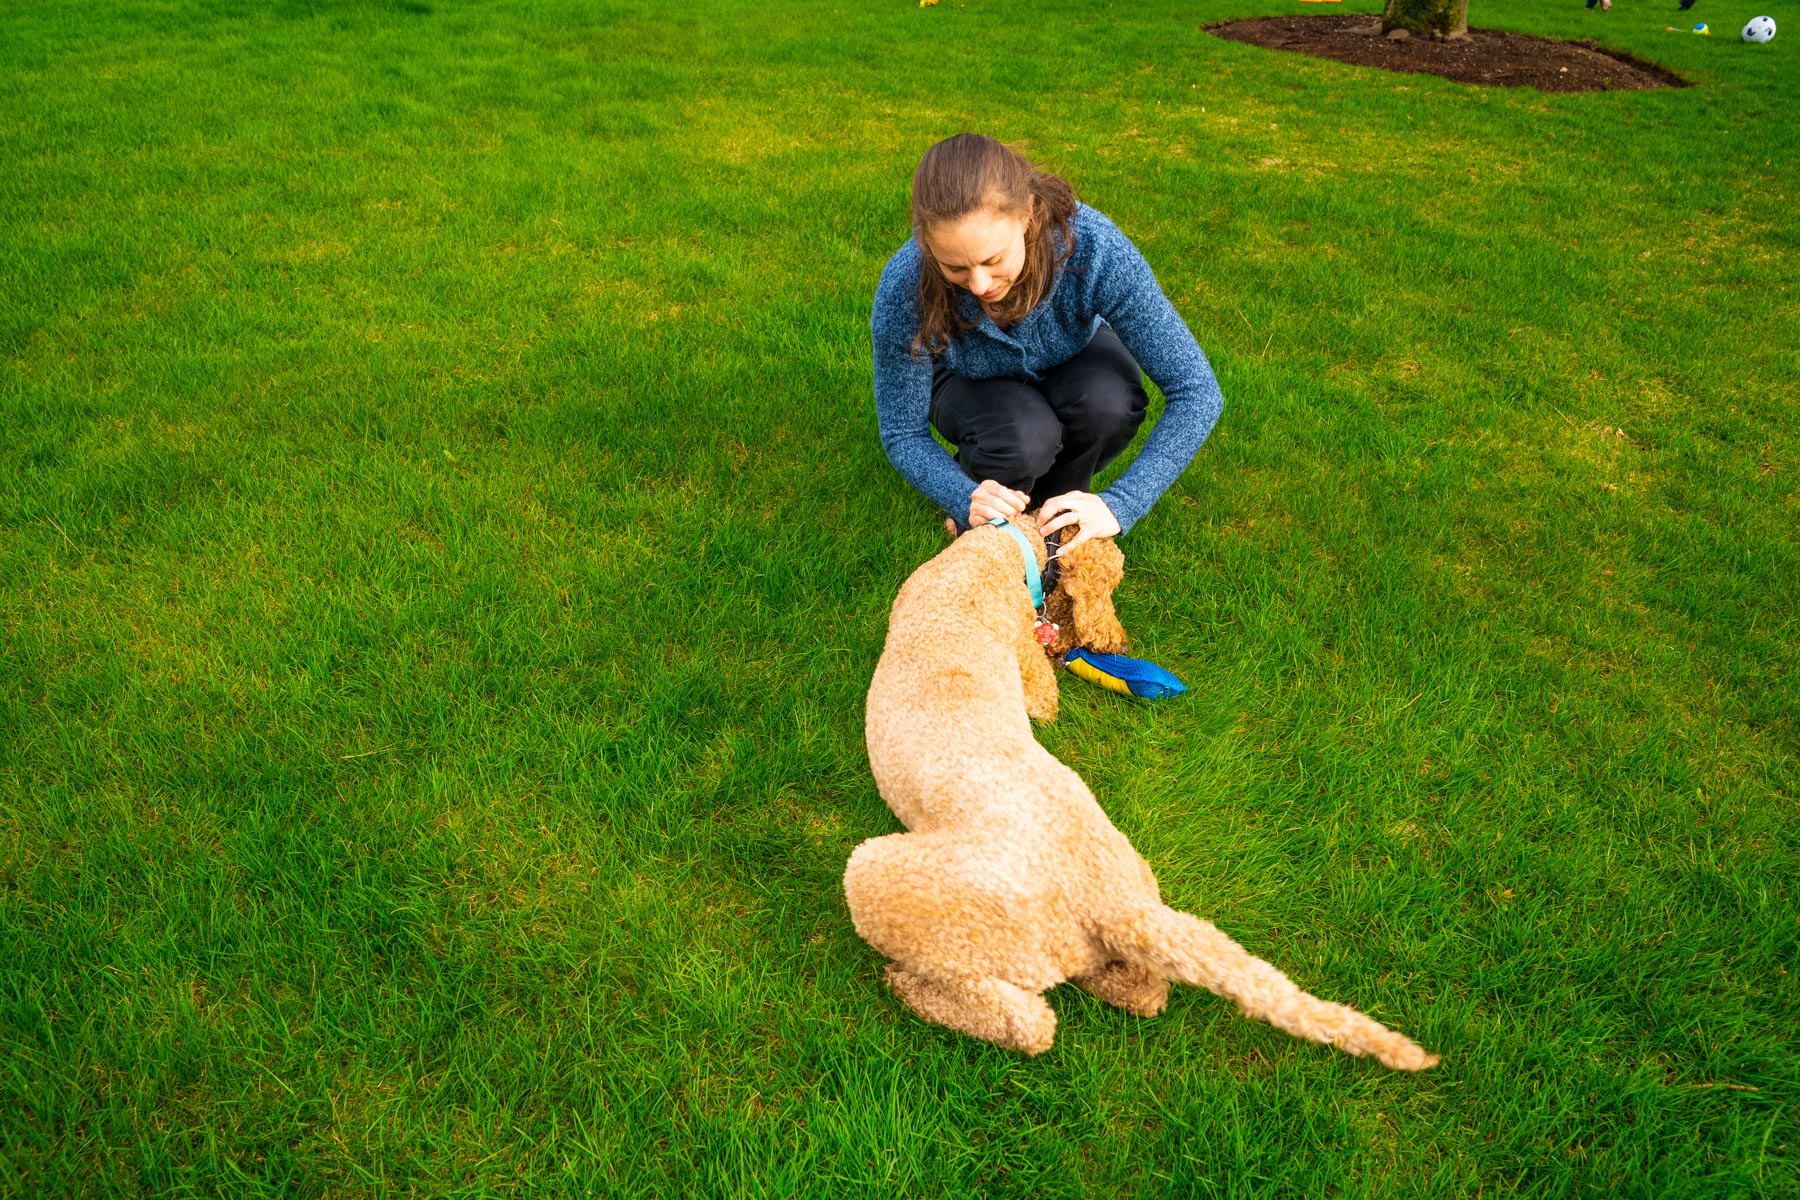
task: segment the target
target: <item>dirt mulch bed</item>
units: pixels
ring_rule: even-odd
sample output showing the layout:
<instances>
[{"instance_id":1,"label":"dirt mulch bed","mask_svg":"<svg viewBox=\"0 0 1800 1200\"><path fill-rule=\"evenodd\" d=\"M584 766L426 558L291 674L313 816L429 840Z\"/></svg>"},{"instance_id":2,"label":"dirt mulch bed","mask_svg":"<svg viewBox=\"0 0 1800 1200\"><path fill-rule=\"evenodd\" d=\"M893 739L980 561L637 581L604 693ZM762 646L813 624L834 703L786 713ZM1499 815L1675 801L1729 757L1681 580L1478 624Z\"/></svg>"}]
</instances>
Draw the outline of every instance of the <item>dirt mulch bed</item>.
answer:
<instances>
[{"instance_id":1,"label":"dirt mulch bed","mask_svg":"<svg viewBox=\"0 0 1800 1200\"><path fill-rule=\"evenodd\" d=\"M1262 17L1210 24L1203 28L1224 39L1400 72L1433 74L1456 82L1495 86L1525 86L1558 93L1690 86L1687 81L1660 66L1586 43L1573 43L1499 30L1470 28L1468 38L1442 42L1416 36L1400 41L1389 40L1380 34L1380 16L1372 14Z\"/></svg>"}]
</instances>

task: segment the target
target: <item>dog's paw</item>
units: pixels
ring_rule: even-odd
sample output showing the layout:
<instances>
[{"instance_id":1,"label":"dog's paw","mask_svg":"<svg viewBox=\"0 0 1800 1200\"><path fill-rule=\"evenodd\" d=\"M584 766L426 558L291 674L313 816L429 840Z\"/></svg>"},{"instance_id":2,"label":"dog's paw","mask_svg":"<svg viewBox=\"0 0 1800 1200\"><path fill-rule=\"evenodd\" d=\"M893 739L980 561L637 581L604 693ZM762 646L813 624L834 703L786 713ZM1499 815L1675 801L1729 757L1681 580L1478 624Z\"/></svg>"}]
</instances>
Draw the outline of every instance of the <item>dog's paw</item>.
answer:
<instances>
[{"instance_id":1,"label":"dog's paw","mask_svg":"<svg viewBox=\"0 0 1800 1200\"><path fill-rule=\"evenodd\" d=\"M1030 1056L1035 1056L1049 1049L1053 1044L1057 1022L1054 1010L1039 996L1031 995L1029 999L1037 1002L1034 1006L1028 1002L1017 1005L1009 1015L1009 1029L1013 1046Z\"/></svg>"},{"instance_id":2,"label":"dog's paw","mask_svg":"<svg viewBox=\"0 0 1800 1200\"><path fill-rule=\"evenodd\" d=\"M1109 964L1101 970L1072 980L1079 986L1106 1002L1135 1015L1149 1017L1158 1015L1166 1008L1169 992L1168 981L1141 966L1120 961Z\"/></svg>"}]
</instances>

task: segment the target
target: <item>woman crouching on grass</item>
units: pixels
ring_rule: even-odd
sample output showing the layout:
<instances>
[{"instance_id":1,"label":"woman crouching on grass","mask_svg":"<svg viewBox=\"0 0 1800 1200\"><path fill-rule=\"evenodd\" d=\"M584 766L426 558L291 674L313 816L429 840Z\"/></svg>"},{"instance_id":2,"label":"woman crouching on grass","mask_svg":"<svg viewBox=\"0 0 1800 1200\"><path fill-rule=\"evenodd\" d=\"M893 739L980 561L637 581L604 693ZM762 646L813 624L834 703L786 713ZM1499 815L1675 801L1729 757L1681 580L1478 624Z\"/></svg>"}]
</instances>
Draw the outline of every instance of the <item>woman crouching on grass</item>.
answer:
<instances>
[{"instance_id":1,"label":"woman crouching on grass","mask_svg":"<svg viewBox=\"0 0 1800 1200\"><path fill-rule=\"evenodd\" d=\"M929 148L914 172L910 212L913 235L886 264L874 299L872 325L875 392L882 445L893 464L920 492L946 510L949 532L1037 510L1041 533L1080 526L1070 544L1129 531L1184 470L1222 413L1222 396L1207 359L1135 246L1106 216L1076 200L1070 186L991 137L963 133ZM1139 364L1165 395L1166 409L1130 468L1102 494L1090 493L1093 476L1131 443L1148 407ZM932 426L957 448L954 461L930 435Z\"/></svg>"}]
</instances>

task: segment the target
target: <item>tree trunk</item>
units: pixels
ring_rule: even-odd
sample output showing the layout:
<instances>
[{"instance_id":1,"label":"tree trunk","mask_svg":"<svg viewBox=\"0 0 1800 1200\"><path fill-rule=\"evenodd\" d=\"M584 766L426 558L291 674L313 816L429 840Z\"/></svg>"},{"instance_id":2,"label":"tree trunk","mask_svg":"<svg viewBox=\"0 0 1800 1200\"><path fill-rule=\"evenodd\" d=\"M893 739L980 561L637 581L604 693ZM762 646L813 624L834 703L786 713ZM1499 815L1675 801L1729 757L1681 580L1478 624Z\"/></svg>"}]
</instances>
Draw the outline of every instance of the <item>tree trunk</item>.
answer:
<instances>
[{"instance_id":1,"label":"tree trunk","mask_svg":"<svg viewBox=\"0 0 1800 1200\"><path fill-rule=\"evenodd\" d=\"M1407 29L1411 34L1451 39L1467 37L1467 20L1468 0L1387 0L1381 27L1384 33L1396 29Z\"/></svg>"}]
</instances>

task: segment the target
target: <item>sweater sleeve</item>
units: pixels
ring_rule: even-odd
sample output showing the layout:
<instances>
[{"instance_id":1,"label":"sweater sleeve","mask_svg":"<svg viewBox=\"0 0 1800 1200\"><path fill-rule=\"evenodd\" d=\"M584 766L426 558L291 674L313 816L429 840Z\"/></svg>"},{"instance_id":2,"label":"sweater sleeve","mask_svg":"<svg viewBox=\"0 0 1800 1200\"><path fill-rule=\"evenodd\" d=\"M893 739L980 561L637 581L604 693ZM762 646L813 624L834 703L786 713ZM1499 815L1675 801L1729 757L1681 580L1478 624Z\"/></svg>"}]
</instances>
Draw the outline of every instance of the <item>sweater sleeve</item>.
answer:
<instances>
[{"instance_id":1,"label":"sweater sleeve","mask_svg":"<svg viewBox=\"0 0 1800 1200\"><path fill-rule=\"evenodd\" d=\"M1101 496L1119 521L1122 531L1129 531L1183 472L1212 430L1222 412L1223 398L1209 361L1175 308L1162 291L1144 257L1123 233L1106 221L1098 231L1090 283L1095 311L1108 323L1166 399L1165 409L1133 463Z\"/></svg>"},{"instance_id":2,"label":"sweater sleeve","mask_svg":"<svg viewBox=\"0 0 1800 1200\"><path fill-rule=\"evenodd\" d=\"M960 523L966 522L975 485L930 433L929 416L933 367L929 356L913 354L910 344L917 333L916 303L897 258L882 275L872 312L873 380L880 437L884 449L892 464L909 483Z\"/></svg>"}]
</instances>

